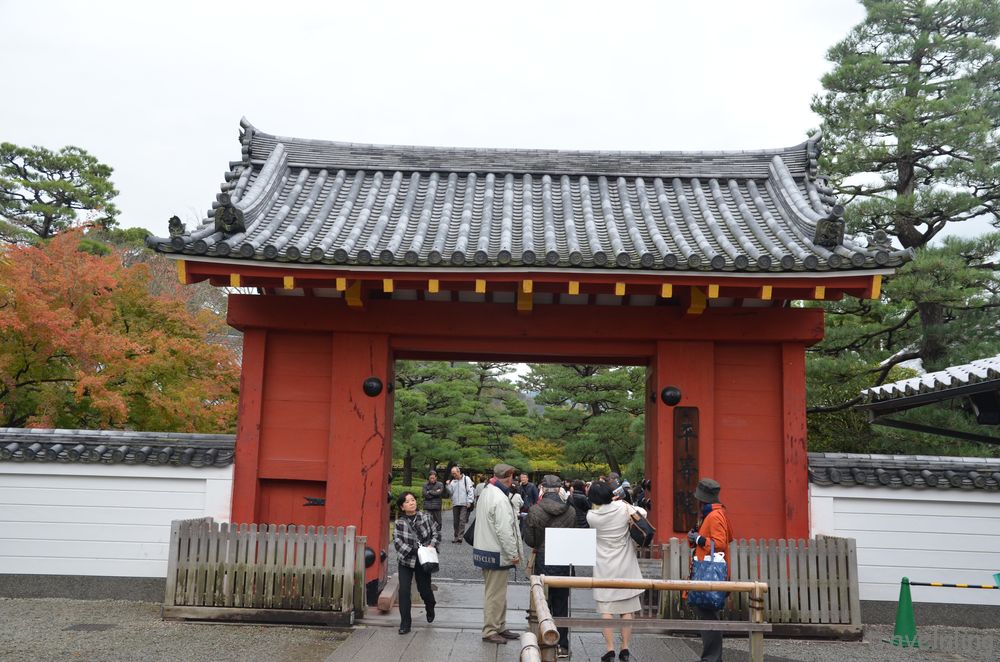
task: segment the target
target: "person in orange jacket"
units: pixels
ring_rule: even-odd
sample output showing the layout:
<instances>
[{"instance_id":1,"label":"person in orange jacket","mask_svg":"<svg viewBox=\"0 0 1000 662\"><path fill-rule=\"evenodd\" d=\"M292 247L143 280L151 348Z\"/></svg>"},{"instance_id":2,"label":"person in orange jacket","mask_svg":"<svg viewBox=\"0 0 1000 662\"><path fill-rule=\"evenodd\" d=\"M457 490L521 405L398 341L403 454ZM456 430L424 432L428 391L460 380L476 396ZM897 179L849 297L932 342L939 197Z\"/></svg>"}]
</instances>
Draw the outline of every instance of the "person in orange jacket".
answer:
<instances>
[{"instance_id":1,"label":"person in orange jacket","mask_svg":"<svg viewBox=\"0 0 1000 662\"><path fill-rule=\"evenodd\" d=\"M711 478L702 478L697 485L693 495L699 503L699 513L700 523L697 529L692 529L688 534L689 546L693 548L695 558L700 561L710 554L713 541L715 553L724 552L728 573L730 560L729 545L735 536L724 505L719 502L720 484ZM721 631L702 631L703 648L701 662L721 662L723 646ZM720 620L720 611L706 608L695 607L696 616L701 620Z\"/></svg>"}]
</instances>

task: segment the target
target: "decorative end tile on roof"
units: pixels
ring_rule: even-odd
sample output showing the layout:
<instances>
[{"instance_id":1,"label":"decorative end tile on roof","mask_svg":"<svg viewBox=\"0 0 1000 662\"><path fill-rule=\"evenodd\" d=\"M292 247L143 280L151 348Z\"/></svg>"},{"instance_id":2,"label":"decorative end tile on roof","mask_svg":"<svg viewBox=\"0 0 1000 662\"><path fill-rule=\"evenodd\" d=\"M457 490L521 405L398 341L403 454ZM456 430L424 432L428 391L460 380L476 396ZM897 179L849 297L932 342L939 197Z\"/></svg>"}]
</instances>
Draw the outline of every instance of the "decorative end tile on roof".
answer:
<instances>
[{"instance_id":1,"label":"decorative end tile on roof","mask_svg":"<svg viewBox=\"0 0 1000 662\"><path fill-rule=\"evenodd\" d=\"M809 453L809 481L820 486L908 488L927 489L980 489L992 491L1000 490L1000 458L941 457L823 453Z\"/></svg>"},{"instance_id":2,"label":"decorative end tile on roof","mask_svg":"<svg viewBox=\"0 0 1000 662\"><path fill-rule=\"evenodd\" d=\"M682 271L766 272L856 270L897 266L911 258L913 252L862 244L844 233L843 212L818 169L821 135L785 149L723 152L577 152L548 150L482 149L373 145L287 138L262 133L245 120L241 121L241 159L231 163L216 200L200 228L147 239L157 251L229 260L238 259L331 266L601 268Z\"/></svg>"},{"instance_id":3,"label":"decorative end tile on roof","mask_svg":"<svg viewBox=\"0 0 1000 662\"><path fill-rule=\"evenodd\" d=\"M0 428L0 461L17 462L91 463L204 467L224 467L232 464L234 456L234 435L228 435L53 429Z\"/></svg>"}]
</instances>

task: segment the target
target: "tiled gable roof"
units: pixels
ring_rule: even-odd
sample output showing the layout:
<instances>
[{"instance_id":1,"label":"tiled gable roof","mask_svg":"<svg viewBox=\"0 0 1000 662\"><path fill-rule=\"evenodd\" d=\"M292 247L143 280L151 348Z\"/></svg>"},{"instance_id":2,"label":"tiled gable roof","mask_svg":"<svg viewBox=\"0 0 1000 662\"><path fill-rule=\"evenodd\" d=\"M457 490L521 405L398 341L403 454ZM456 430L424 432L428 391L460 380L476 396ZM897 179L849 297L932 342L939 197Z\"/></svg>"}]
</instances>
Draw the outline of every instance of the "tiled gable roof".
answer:
<instances>
[{"instance_id":1,"label":"tiled gable roof","mask_svg":"<svg viewBox=\"0 0 1000 662\"><path fill-rule=\"evenodd\" d=\"M233 463L235 435L92 430L0 428L0 461L17 462L77 462L111 464L162 465L204 467L223 467Z\"/></svg>"},{"instance_id":2,"label":"tiled gable roof","mask_svg":"<svg viewBox=\"0 0 1000 662\"><path fill-rule=\"evenodd\" d=\"M812 483L823 486L856 486L900 488L1000 490L1000 458L981 458L905 455L857 454L829 453L809 453L809 478Z\"/></svg>"},{"instance_id":3,"label":"tiled gable roof","mask_svg":"<svg viewBox=\"0 0 1000 662\"><path fill-rule=\"evenodd\" d=\"M765 272L853 270L898 266L912 255L885 245L864 246L844 234L841 212L824 180L816 175L819 137L785 149L735 152L583 152L384 146L286 138L265 134L243 120L242 159L232 164L217 200L201 228L166 238L150 238L149 243L158 251L230 260L252 260L324 265L462 268L524 267Z\"/></svg>"}]
</instances>

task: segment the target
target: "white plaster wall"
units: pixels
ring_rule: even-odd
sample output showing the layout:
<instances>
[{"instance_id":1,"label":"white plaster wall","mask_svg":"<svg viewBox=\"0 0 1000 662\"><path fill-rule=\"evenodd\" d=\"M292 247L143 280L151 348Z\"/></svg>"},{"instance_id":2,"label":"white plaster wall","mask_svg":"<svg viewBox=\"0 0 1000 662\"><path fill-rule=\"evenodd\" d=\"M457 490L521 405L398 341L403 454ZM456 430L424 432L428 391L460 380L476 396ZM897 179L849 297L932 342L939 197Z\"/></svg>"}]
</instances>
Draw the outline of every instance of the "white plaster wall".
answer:
<instances>
[{"instance_id":1,"label":"white plaster wall","mask_svg":"<svg viewBox=\"0 0 1000 662\"><path fill-rule=\"evenodd\" d=\"M811 535L827 535L856 538L857 544L861 600L898 600L901 578L906 575L912 581L982 584L995 584L992 575L1000 571L1000 492L979 490L905 489L901 490L863 487L818 486L810 484L810 513ZM1000 605L1000 590L967 589L932 587L911 587L913 602Z\"/></svg>"},{"instance_id":2,"label":"white plaster wall","mask_svg":"<svg viewBox=\"0 0 1000 662\"><path fill-rule=\"evenodd\" d=\"M217 521L229 521L233 466L217 468L170 467L71 463L64 464L0 462L0 573L142 577L165 577L171 520L210 516Z\"/></svg>"}]
</instances>

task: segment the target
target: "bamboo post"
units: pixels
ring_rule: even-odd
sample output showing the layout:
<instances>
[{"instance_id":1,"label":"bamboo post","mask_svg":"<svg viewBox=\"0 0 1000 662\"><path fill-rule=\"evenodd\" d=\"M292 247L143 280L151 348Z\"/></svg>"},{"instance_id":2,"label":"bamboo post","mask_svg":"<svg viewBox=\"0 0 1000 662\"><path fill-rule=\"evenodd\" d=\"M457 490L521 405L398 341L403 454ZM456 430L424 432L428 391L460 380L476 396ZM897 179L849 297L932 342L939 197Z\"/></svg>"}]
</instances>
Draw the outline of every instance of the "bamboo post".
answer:
<instances>
[{"instance_id":1,"label":"bamboo post","mask_svg":"<svg viewBox=\"0 0 1000 662\"><path fill-rule=\"evenodd\" d=\"M758 582L753 582L755 584L750 593L750 618L752 623L764 623L764 593L767 589L767 586ZM755 631L750 633L749 637L751 662L764 662L763 632Z\"/></svg>"},{"instance_id":2,"label":"bamboo post","mask_svg":"<svg viewBox=\"0 0 1000 662\"><path fill-rule=\"evenodd\" d=\"M559 634L555 625L548 605L544 596L544 590L545 576L532 576L530 589L531 597L537 621L538 639L544 646L552 646L558 644ZM546 657L543 652L543 660Z\"/></svg>"},{"instance_id":3,"label":"bamboo post","mask_svg":"<svg viewBox=\"0 0 1000 662\"><path fill-rule=\"evenodd\" d=\"M542 662L541 651L536 636L531 632L525 632L521 634L520 642L521 642L520 662Z\"/></svg>"}]
</instances>

